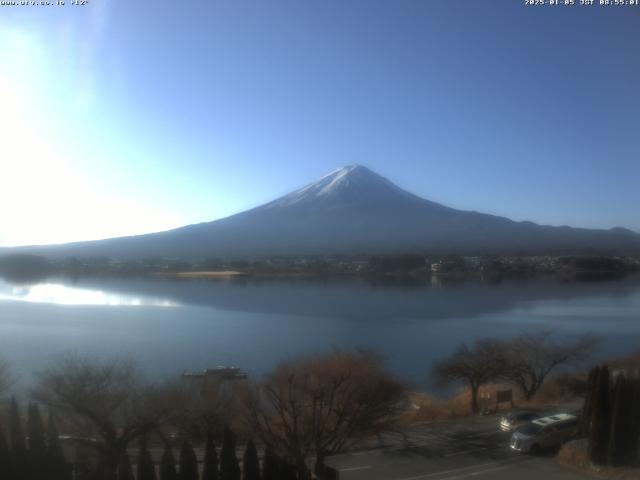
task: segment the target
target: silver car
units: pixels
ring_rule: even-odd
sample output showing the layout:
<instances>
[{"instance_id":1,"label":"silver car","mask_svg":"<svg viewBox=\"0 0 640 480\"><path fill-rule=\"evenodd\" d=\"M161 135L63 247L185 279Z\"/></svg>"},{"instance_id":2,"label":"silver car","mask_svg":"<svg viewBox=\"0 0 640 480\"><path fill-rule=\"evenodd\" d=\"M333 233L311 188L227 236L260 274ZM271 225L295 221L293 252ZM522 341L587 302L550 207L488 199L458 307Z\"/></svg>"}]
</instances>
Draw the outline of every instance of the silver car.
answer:
<instances>
[{"instance_id":1,"label":"silver car","mask_svg":"<svg viewBox=\"0 0 640 480\"><path fill-rule=\"evenodd\" d=\"M511 438L510 445L510 449L520 452L535 453L543 449L559 446L576 435L578 424L578 418L574 415L563 413L537 419L530 422L516 429Z\"/></svg>"}]
</instances>

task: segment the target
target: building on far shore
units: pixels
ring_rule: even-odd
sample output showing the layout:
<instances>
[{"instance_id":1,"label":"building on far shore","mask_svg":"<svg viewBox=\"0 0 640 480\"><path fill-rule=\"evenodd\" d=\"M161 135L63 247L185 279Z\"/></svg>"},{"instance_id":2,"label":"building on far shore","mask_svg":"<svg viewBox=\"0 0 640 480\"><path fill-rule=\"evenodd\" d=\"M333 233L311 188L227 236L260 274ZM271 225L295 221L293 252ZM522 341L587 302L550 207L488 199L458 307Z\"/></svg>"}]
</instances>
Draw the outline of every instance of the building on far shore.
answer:
<instances>
[{"instance_id":1,"label":"building on far shore","mask_svg":"<svg viewBox=\"0 0 640 480\"><path fill-rule=\"evenodd\" d=\"M183 372L182 377L183 382L198 389L202 395L206 395L211 392L217 391L226 384L230 382L242 381L247 379L248 375L238 367L232 366L218 366L213 368L209 368L201 372Z\"/></svg>"},{"instance_id":2,"label":"building on far shore","mask_svg":"<svg viewBox=\"0 0 640 480\"><path fill-rule=\"evenodd\" d=\"M210 379L218 381L219 380L238 380L247 378L247 374L241 370L241 368L233 366L219 366L207 369L201 372L183 372L182 377L187 380L190 379L198 379L203 380Z\"/></svg>"}]
</instances>

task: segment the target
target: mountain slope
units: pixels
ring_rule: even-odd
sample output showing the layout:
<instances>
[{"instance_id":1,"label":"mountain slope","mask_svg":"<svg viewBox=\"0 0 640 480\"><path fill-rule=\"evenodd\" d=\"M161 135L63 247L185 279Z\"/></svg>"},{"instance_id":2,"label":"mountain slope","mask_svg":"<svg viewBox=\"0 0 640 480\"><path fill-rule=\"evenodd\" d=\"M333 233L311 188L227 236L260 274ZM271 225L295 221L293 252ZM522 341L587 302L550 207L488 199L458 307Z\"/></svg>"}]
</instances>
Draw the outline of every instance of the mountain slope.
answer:
<instances>
[{"instance_id":1,"label":"mountain slope","mask_svg":"<svg viewBox=\"0 0 640 480\"><path fill-rule=\"evenodd\" d=\"M499 253L549 254L572 253L617 253L640 252L640 235L625 229L599 230L543 226L528 222L515 222L506 218L474 212L456 210L424 199L405 191L363 166L348 166L330 173L317 181L262 206L216 221L187 226L169 231L145 235L46 247L25 247L19 250L51 255L102 256L137 258L155 256L191 258L213 256L246 256L304 254L422 252L476 254L493 252Z\"/></svg>"}]
</instances>

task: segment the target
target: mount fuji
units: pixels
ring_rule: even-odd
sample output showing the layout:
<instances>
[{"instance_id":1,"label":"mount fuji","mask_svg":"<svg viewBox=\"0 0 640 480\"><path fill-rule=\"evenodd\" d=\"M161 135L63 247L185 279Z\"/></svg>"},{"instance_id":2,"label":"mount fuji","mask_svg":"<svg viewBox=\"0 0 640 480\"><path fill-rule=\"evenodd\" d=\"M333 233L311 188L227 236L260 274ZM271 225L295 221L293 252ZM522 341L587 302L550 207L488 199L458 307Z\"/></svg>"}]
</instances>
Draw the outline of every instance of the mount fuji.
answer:
<instances>
[{"instance_id":1,"label":"mount fuji","mask_svg":"<svg viewBox=\"0 0 640 480\"><path fill-rule=\"evenodd\" d=\"M499 253L503 254L640 253L640 235L623 228L604 230L546 226L528 222L518 222L502 217L470 211L457 210L419 197L402 189L364 166L355 165L341 168L304 187L264 205L215 221L191 225L163 232L130 237L38 247L24 247L9 250L55 256L106 256L129 259L151 257L200 258L219 256L239 257L244 256L335 254L370 254L420 252L438 254L452 253L467 254Z\"/></svg>"}]
</instances>

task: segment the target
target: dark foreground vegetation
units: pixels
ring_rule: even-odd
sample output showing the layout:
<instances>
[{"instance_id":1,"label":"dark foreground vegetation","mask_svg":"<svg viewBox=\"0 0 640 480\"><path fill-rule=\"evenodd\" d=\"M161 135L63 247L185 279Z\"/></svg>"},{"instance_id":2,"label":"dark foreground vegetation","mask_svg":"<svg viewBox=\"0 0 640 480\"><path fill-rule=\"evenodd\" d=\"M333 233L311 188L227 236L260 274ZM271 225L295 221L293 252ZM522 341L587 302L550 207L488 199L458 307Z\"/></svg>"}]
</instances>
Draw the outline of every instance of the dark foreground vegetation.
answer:
<instances>
[{"instance_id":1,"label":"dark foreground vegetation","mask_svg":"<svg viewBox=\"0 0 640 480\"><path fill-rule=\"evenodd\" d=\"M133 363L126 361L99 362L76 356L69 356L39 374L28 408L26 433L23 427L24 420L16 400L11 401L8 417L0 423L9 434L0 433L0 478L9 480L80 479L86 480L143 479L177 480L306 479L323 473L325 457L348 449L355 441L389 428L406 396L406 387L383 369L379 358L366 352L336 352L329 355L315 356L282 365L261 382L185 378L175 382L147 383L139 375ZM51 412L46 430L40 419L40 407L46 407Z\"/></svg>"},{"instance_id":2,"label":"dark foreground vegetation","mask_svg":"<svg viewBox=\"0 0 640 480\"><path fill-rule=\"evenodd\" d=\"M594 367L589 373L586 385L586 391L579 428L578 439L569 442L562 447L558 457L561 462L589 473L595 473L603 478L618 478L633 479L640 478L640 352L627 358L613 360L606 364Z\"/></svg>"},{"instance_id":3,"label":"dark foreground vegetation","mask_svg":"<svg viewBox=\"0 0 640 480\"><path fill-rule=\"evenodd\" d=\"M408 386L386 371L380 356L364 351L339 351L286 362L259 381L240 376L184 375L178 380L146 381L131 360L100 361L75 355L64 357L38 374L30 395L6 400L6 410L0 411L0 478L8 480L271 480L304 480L327 477L326 458L351 449L385 431L395 430L407 422L418 421ZM485 338L459 348L435 366L432 373L440 382L467 385L469 394L466 412L477 413L481 408L476 394L491 382L499 381L516 388L523 403L535 401L555 371L586 364L598 341L596 337L560 338L551 331L508 339ZM587 439L589 456L594 464L627 465L636 464L640 426L640 362L629 359L609 362L610 367L596 367L587 375L563 373L552 380L570 386L575 398L585 399L580 434ZM0 395L9 393L11 385L6 367L0 368Z\"/></svg>"},{"instance_id":4,"label":"dark foreground vegetation","mask_svg":"<svg viewBox=\"0 0 640 480\"><path fill-rule=\"evenodd\" d=\"M633 371L626 371L622 369L616 369L611 373L607 365L602 365L591 370L589 374L588 389L584 405L581 429L581 433L588 438L588 456L592 463L599 465L608 465L616 467L635 464L638 460L638 453L640 433L640 381L637 368Z\"/></svg>"}]
</instances>

